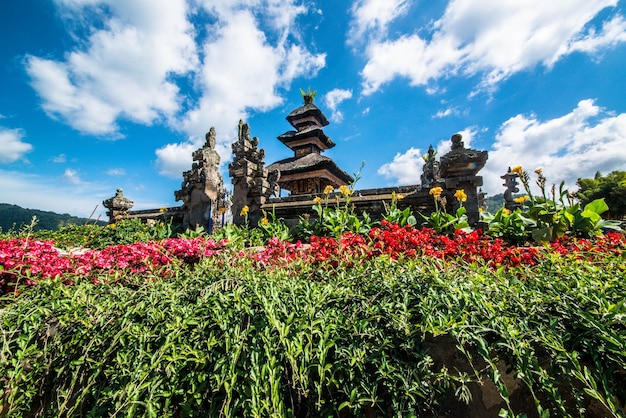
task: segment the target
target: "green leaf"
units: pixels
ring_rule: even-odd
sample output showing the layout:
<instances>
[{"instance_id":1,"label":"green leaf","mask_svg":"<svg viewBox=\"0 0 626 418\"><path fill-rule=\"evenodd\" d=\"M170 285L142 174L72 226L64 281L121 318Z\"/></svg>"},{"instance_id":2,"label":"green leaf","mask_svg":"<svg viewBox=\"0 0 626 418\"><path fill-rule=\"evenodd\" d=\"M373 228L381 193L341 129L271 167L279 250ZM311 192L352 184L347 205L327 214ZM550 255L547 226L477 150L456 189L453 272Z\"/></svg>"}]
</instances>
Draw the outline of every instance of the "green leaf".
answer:
<instances>
[{"instance_id":1,"label":"green leaf","mask_svg":"<svg viewBox=\"0 0 626 418\"><path fill-rule=\"evenodd\" d=\"M600 198L602 199L597 199L591 202L584 207L584 212L589 211L594 212L599 215L609 210L609 208L604 199L605 198Z\"/></svg>"}]
</instances>

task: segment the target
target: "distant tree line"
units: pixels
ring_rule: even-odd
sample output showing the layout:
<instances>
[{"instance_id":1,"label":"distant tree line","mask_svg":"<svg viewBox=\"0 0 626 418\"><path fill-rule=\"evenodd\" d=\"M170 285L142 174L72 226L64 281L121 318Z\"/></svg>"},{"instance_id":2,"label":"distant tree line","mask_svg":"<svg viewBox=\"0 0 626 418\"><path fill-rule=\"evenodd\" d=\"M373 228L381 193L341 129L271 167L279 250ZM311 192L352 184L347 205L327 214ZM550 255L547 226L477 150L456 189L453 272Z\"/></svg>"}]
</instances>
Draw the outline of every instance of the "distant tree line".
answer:
<instances>
[{"instance_id":1,"label":"distant tree line","mask_svg":"<svg viewBox=\"0 0 626 418\"><path fill-rule=\"evenodd\" d=\"M17 231L21 228L31 223L33 216L37 217L37 223L33 229L34 231L43 230L57 230L67 225L82 225L86 223L94 223L97 221L66 214L59 214L54 212L23 208L19 206L11 204L0 203L0 232L7 232L11 230ZM98 221L98 225L105 225L106 221Z\"/></svg>"}]
</instances>

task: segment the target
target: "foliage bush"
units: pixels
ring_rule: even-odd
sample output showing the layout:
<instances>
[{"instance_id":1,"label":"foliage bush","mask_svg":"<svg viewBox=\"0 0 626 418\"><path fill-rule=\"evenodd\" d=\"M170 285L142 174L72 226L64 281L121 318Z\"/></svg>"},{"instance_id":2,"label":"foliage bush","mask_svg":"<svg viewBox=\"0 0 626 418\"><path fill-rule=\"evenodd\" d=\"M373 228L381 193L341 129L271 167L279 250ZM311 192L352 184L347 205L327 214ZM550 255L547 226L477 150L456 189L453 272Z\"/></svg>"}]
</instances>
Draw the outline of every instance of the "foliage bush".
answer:
<instances>
[{"instance_id":1,"label":"foliage bush","mask_svg":"<svg viewBox=\"0 0 626 418\"><path fill-rule=\"evenodd\" d=\"M480 390L490 382L502 399L502 417L535 411L541 416L582 416L599 409L603 416L625 416L626 394L626 288L624 284L626 239L615 233L599 240L558 240L531 264L495 264L467 256L473 249L489 248L484 254L496 252L475 233L442 238L439 251L432 233L390 224L374 230L370 239L353 233L311 244L310 253L317 258L301 257L304 248L274 239L260 254L226 249L188 264L185 259L151 270L149 274L100 269L87 276L78 274L47 281L0 298L2 336L0 354L0 416L16 416L467 416L471 405L481 401ZM524 398L515 400L505 377L507 372L522 382ZM327 258L317 257L326 249Z\"/></svg>"},{"instance_id":2,"label":"foliage bush","mask_svg":"<svg viewBox=\"0 0 626 418\"><path fill-rule=\"evenodd\" d=\"M536 182L540 192L539 196L534 195L530 186L530 175L518 165L511 170L519 176L527 194L514 199L520 207L512 211L503 207L494 214L486 213L481 214L482 221L488 224L487 234L495 237L502 238L512 243L521 244L532 242L540 244L546 244L566 235L581 237L601 236L606 230L620 231L619 223L615 221L605 220L600 216L610 209L602 198L586 203L582 208L580 203L574 202L573 198L562 181L557 192L554 183L548 192L546 188L547 180L540 169L535 170L537 177Z\"/></svg>"}]
</instances>

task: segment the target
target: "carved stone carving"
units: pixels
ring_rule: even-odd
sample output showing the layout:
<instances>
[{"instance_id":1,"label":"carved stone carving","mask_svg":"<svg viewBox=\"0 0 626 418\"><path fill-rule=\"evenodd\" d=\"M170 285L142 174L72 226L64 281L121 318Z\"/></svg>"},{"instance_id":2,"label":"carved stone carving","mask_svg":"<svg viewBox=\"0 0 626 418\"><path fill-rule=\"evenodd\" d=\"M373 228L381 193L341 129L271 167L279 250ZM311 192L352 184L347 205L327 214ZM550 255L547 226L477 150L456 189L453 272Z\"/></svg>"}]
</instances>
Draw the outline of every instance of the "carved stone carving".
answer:
<instances>
[{"instance_id":1,"label":"carved stone carving","mask_svg":"<svg viewBox=\"0 0 626 418\"><path fill-rule=\"evenodd\" d=\"M243 225L247 216L250 225L255 226L261 218L262 214L261 207L275 188L268 179L268 171L264 164L265 153L263 149L258 148L258 137L251 138L249 125L240 120L238 132L238 139L232 146L232 151L234 155L233 161L229 166L229 174L232 180L233 187L232 208L233 222L238 225ZM273 173L274 184L278 181L279 174ZM248 209L247 214L243 215L242 210L246 205Z\"/></svg>"},{"instance_id":2,"label":"carved stone carving","mask_svg":"<svg viewBox=\"0 0 626 418\"><path fill-rule=\"evenodd\" d=\"M214 222L219 216L219 201L225 192L222 177L219 170L220 157L216 150L216 133L212 126L205 137L206 143L192 154L193 161L191 170L183 172L183 181L180 190L174 192L176 201L182 201L184 212L183 227L195 228L202 225L206 229L211 229Z\"/></svg>"},{"instance_id":3,"label":"carved stone carving","mask_svg":"<svg viewBox=\"0 0 626 418\"><path fill-rule=\"evenodd\" d=\"M467 211L468 222L473 225L479 221L478 187L482 186L483 182L482 176L477 176L478 171L483 168L488 158L488 151L479 151L465 148L463 143L461 134L456 134L451 137L452 144L451 151L440 158L440 165L439 174L447 189L452 191L462 189L467 196L467 200L464 204Z\"/></svg>"},{"instance_id":4,"label":"carved stone carving","mask_svg":"<svg viewBox=\"0 0 626 418\"><path fill-rule=\"evenodd\" d=\"M114 197L104 200L103 202L103 206L110 210L106 212L109 217L109 223L113 223L118 220L125 216L129 210L134 206L134 202L124 196L121 188L118 188Z\"/></svg>"},{"instance_id":5,"label":"carved stone carving","mask_svg":"<svg viewBox=\"0 0 626 418\"><path fill-rule=\"evenodd\" d=\"M436 182L440 181L439 175L440 163L435 159L436 152L430 144L427 154L423 155L422 158L424 159L425 163L423 167L423 172L421 176L421 186L424 188L429 188L433 187Z\"/></svg>"},{"instance_id":6,"label":"carved stone carving","mask_svg":"<svg viewBox=\"0 0 626 418\"><path fill-rule=\"evenodd\" d=\"M504 193L505 208L512 211L520 207L520 204L514 201L513 194L520 192L519 191L517 179L519 174L512 172L509 166L507 173L500 177L506 182L502 185L507 188Z\"/></svg>"}]
</instances>

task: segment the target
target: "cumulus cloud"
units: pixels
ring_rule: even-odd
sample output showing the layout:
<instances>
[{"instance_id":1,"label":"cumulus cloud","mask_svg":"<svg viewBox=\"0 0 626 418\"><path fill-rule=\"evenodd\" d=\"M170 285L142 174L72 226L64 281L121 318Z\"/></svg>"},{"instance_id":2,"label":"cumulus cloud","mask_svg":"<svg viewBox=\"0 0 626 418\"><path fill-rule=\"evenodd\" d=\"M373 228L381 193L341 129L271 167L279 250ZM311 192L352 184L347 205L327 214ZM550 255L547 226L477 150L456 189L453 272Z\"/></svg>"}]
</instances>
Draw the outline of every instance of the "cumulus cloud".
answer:
<instances>
[{"instance_id":1,"label":"cumulus cloud","mask_svg":"<svg viewBox=\"0 0 626 418\"><path fill-rule=\"evenodd\" d=\"M192 162L192 153L202 145L199 143L185 142L181 143L169 144L156 150L157 160L157 167L159 171L159 174L172 178L180 178L183 172L190 169Z\"/></svg>"},{"instance_id":2,"label":"cumulus cloud","mask_svg":"<svg viewBox=\"0 0 626 418\"><path fill-rule=\"evenodd\" d=\"M590 23L604 8L616 6L617 0L602 0L591 2L584 0L571 0L567 4L554 2L548 4L541 0L532 0L521 2L486 2L479 0L457 0L449 2L443 16L428 28L422 28L427 34L423 37L416 33L403 35L395 39L386 36L377 38L367 43L366 50L368 60L361 73L362 78L363 94L368 95L377 91L385 84L398 77L407 78L412 86L426 86L433 92L431 84L445 77L480 75L481 80L478 88L488 90L515 73L542 65L548 68L564 56L576 51L592 54L602 49L626 41L626 21L619 15L604 22L598 31ZM358 27L367 28L377 23L376 17L369 15L365 23L358 23L363 18L355 14L354 20Z\"/></svg>"},{"instance_id":3,"label":"cumulus cloud","mask_svg":"<svg viewBox=\"0 0 626 418\"><path fill-rule=\"evenodd\" d=\"M51 158L51 161L55 163L65 163L67 159L66 155L63 153L60 154Z\"/></svg>"},{"instance_id":4,"label":"cumulus cloud","mask_svg":"<svg viewBox=\"0 0 626 418\"><path fill-rule=\"evenodd\" d=\"M21 141L24 137L24 132L20 129L9 129L0 127L0 163L9 163L14 162L24 157L25 154L32 151L33 147L31 144Z\"/></svg>"},{"instance_id":5,"label":"cumulus cloud","mask_svg":"<svg viewBox=\"0 0 626 418\"><path fill-rule=\"evenodd\" d=\"M31 84L42 99L42 106L48 115L60 119L82 133L100 135L119 136L117 121L122 119L148 125L158 120L174 116L180 107L179 89L170 77L183 75L196 67L197 59L192 27L187 18L188 9L186 0L141 0L130 2L118 0L85 1L71 0L58 0L63 16L76 16L74 20L81 21L85 6L107 8L111 14L99 13L101 29L93 29L86 40L61 60L37 57L30 55L25 58L26 69L31 79Z\"/></svg>"},{"instance_id":6,"label":"cumulus cloud","mask_svg":"<svg viewBox=\"0 0 626 418\"><path fill-rule=\"evenodd\" d=\"M384 176L385 178L393 180L393 183L397 185L412 185L419 184L421 180L421 175L423 171L424 161L422 157L427 151L422 151L418 148L412 147L403 153L397 153L391 162L383 164L378 170L377 173ZM477 132L477 127L469 127L457 133L462 135L463 141L465 148L471 148L472 141ZM437 155L437 159L451 150L451 143L450 139L442 139L435 147Z\"/></svg>"},{"instance_id":7,"label":"cumulus cloud","mask_svg":"<svg viewBox=\"0 0 626 418\"><path fill-rule=\"evenodd\" d=\"M365 33L369 33L374 37L378 37L385 33L390 22L407 12L410 2L407 0L357 0L353 5L351 11L352 19L348 36L348 43L355 44L361 41Z\"/></svg>"},{"instance_id":8,"label":"cumulus cloud","mask_svg":"<svg viewBox=\"0 0 626 418\"><path fill-rule=\"evenodd\" d=\"M75 169L66 168L62 177L64 180L72 184L77 185L81 184L82 182L78 173Z\"/></svg>"},{"instance_id":9,"label":"cumulus cloud","mask_svg":"<svg viewBox=\"0 0 626 418\"><path fill-rule=\"evenodd\" d=\"M124 169L120 168L113 168L106 171L106 174L110 176L123 176L127 173L126 172Z\"/></svg>"},{"instance_id":10,"label":"cumulus cloud","mask_svg":"<svg viewBox=\"0 0 626 418\"><path fill-rule=\"evenodd\" d=\"M335 122L340 123L343 119L343 113L336 108L340 105L339 104L348 99L352 98L352 90L340 89L333 89L327 93L324 97L324 101L326 106L331 110L331 119Z\"/></svg>"},{"instance_id":11,"label":"cumulus cloud","mask_svg":"<svg viewBox=\"0 0 626 418\"><path fill-rule=\"evenodd\" d=\"M422 158L422 151L418 148L411 147L410 149L403 153L397 153L391 162L384 164L378 169L377 173L388 179L396 179L395 183L399 185L404 185L419 184L424 162Z\"/></svg>"},{"instance_id":12,"label":"cumulus cloud","mask_svg":"<svg viewBox=\"0 0 626 418\"><path fill-rule=\"evenodd\" d=\"M203 44L201 68L197 74L196 86L200 89L201 97L180 121L179 128L188 134L189 140L181 143L169 144L157 150L157 165L161 173L165 175L180 177L181 169L188 169L192 157L187 152L202 146L203 138L199 136L213 125L217 134L217 148L223 163L230 159L230 145L236 138L236 130L239 119L246 120L249 110L268 111L284 102L277 89L288 87L294 78L303 76L314 77L326 62L326 54L312 52L298 42L298 35L294 27L297 18L308 10L294 1L265 0L261 1L239 1L232 2L203 1L201 6L217 20L206 28L210 34ZM263 23L269 19L269 26Z\"/></svg>"},{"instance_id":13,"label":"cumulus cloud","mask_svg":"<svg viewBox=\"0 0 626 418\"><path fill-rule=\"evenodd\" d=\"M531 172L540 166L548 180L557 184L564 180L572 192L575 188L576 179L593 177L597 170L605 174L613 170L624 170L626 156L626 113L615 114L599 107L592 98L580 101L571 112L554 119L542 121L535 115L516 115L505 122L498 131L492 148L489 152L489 160L481 173L484 177L485 191L491 194L504 193L500 178L510 166L521 165Z\"/></svg>"},{"instance_id":14,"label":"cumulus cloud","mask_svg":"<svg viewBox=\"0 0 626 418\"><path fill-rule=\"evenodd\" d=\"M460 114L459 110L455 107L449 107L447 108L438 110L434 116L433 114L433 118L443 118L451 116L455 116Z\"/></svg>"}]
</instances>

